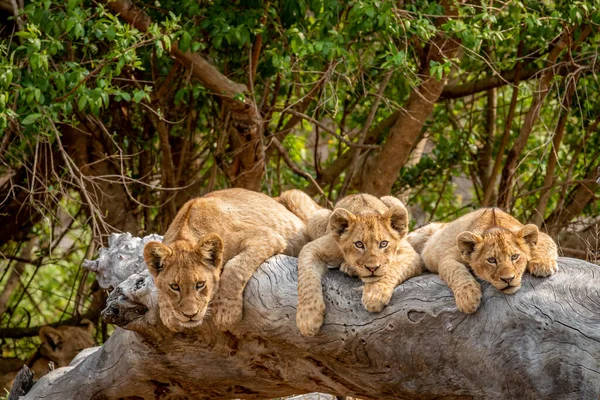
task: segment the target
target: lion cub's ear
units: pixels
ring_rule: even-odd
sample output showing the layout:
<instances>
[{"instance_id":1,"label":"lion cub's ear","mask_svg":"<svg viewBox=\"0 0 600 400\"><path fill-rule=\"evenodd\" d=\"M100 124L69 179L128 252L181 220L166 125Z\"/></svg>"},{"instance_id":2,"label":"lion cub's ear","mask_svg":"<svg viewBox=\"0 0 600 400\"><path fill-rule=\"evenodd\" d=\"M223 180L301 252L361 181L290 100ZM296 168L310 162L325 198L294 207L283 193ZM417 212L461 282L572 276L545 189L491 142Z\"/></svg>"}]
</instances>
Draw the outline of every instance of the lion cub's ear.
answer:
<instances>
[{"instance_id":1,"label":"lion cub's ear","mask_svg":"<svg viewBox=\"0 0 600 400\"><path fill-rule=\"evenodd\" d=\"M462 256L468 259L475 249L477 245L483 241L483 238L479 235L467 231L462 233L458 235L457 240L457 245Z\"/></svg>"},{"instance_id":2,"label":"lion cub's ear","mask_svg":"<svg viewBox=\"0 0 600 400\"><path fill-rule=\"evenodd\" d=\"M518 232L518 236L522 237L528 245L533 246L537 245L539 233L539 230L537 226L533 224L527 224Z\"/></svg>"},{"instance_id":3,"label":"lion cub's ear","mask_svg":"<svg viewBox=\"0 0 600 400\"><path fill-rule=\"evenodd\" d=\"M152 276L155 277L159 275L163 268L163 264L164 258L172 254L172 250L167 246L159 242L153 241L147 243L144 248L144 259Z\"/></svg>"},{"instance_id":4,"label":"lion cub's ear","mask_svg":"<svg viewBox=\"0 0 600 400\"><path fill-rule=\"evenodd\" d=\"M384 213L383 217L385 220L389 220L391 227L402 237L406 235L408 231L408 212L405 207L399 205L395 205L391 207Z\"/></svg>"},{"instance_id":5,"label":"lion cub's ear","mask_svg":"<svg viewBox=\"0 0 600 400\"><path fill-rule=\"evenodd\" d=\"M334 210L329 219L329 224L328 229L335 234L339 236L348 228L350 224L354 222L356 218L354 214L347 210L342 208L339 208Z\"/></svg>"},{"instance_id":6,"label":"lion cub's ear","mask_svg":"<svg viewBox=\"0 0 600 400\"><path fill-rule=\"evenodd\" d=\"M61 332L57 329L50 326L42 326L39 331L39 335L41 342L47 344L51 347L53 351L56 351L59 346L61 346L63 337Z\"/></svg>"},{"instance_id":7,"label":"lion cub's ear","mask_svg":"<svg viewBox=\"0 0 600 400\"><path fill-rule=\"evenodd\" d=\"M206 235L200 239L195 248L196 253L198 254L207 265L212 265L218 270L222 270L223 252L224 245L221 237L217 234L212 233Z\"/></svg>"},{"instance_id":8,"label":"lion cub's ear","mask_svg":"<svg viewBox=\"0 0 600 400\"><path fill-rule=\"evenodd\" d=\"M90 334L92 333L94 329L94 325L93 322L86 318L84 319L83 319L79 322L78 326L86 329Z\"/></svg>"}]
</instances>

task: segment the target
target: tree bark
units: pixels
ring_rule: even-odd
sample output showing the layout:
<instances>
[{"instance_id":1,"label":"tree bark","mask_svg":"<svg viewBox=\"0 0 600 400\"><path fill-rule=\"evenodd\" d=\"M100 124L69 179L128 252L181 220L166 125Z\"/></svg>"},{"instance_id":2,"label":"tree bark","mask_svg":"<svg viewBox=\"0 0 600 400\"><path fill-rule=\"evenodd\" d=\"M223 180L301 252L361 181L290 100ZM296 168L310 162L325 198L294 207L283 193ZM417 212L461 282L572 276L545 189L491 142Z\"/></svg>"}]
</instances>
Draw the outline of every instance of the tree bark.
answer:
<instances>
[{"instance_id":1,"label":"tree bark","mask_svg":"<svg viewBox=\"0 0 600 400\"><path fill-rule=\"evenodd\" d=\"M26 262L20 260L12 267L9 275L0 294L0 315L4 315L8 308L8 302L13 292L21 283L20 279L25 270ZM34 238L29 240L24 246L19 256L24 259L30 259L33 249L37 243L37 239ZM10 261L8 265L10 266Z\"/></svg>"},{"instance_id":2,"label":"tree bark","mask_svg":"<svg viewBox=\"0 0 600 400\"><path fill-rule=\"evenodd\" d=\"M231 332L218 332L209 318L197 331L173 334L166 330L158 317L155 287L139 256L144 240L113 237L113 245L95 265L97 271L133 272L110 295L103 314L106 321L120 326L102 347L78 356L70 367L57 369L39 380L24 399L99 399L270 398L318 391L339 395L350 395L366 399L547 398L574 399L597 398L600 393L600 316L597 311L600 276L595 265L566 258L559 259L559 272L546 280L525 275L522 290L508 297L484 283L482 306L476 313L469 315L458 312L451 292L437 275L429 274L411 279L397 288L390 304L381 313L368 313L361 304L361 282L335 270L322 279L328 311L320 334L312 338L302 337L294 325L297 301L296 258L275 255L260 267L245 290L244 319Z\"/></svg>"},{"instance_id":3,"label":"tree bark","mask_svg":"<svg viewBox=\"0 0 600 400\"><path fill-rule=\"evenodd\" d=\"M418 140L423 126L440 96L445 85L445 79L438 80L435 76L431 76L430 65L431 61L442 63L456 55L460 42L439 33L429 47L429 51L421 71L423 82L412 90L405 108L400 112L400 116L390 130L389 137L381 150L375 157L365 164L361 185L361 191L378 196L389 194L400 170L408 159L411 151ZM444 1L444 17L439 18L436 24L441 24L458 15L457 3Z\"/></svg>"},{"instance_id":4,"label":"tree bark","mask_svg":"<svg viewBox=\"0 0 600 400\"><path fill-rule=\"evenodd\" d=\"M131 232L135 234L140 230L140 221L134 212L136 205L128 193L123 184L95 178L107 176L118 176L124 173L111 159L107 158L105 154L112 154L117 150L106 144L102 135L95 126L85 124L85 119L79 130L67 125L61 126L62 142L66 152L65 156L70 157L81 176L86 176L90 179L85 180L81 179L82 184L78 184L80 192L87 191L90 202L82 193L82 198L88 203L89 213L98 219L98 224L101 230L97 237L105 239L109 232L114 231ZM89 132L89 135L81 134L81 130Z\"/></svg>"},{"instance_id":5,"label":"tree bark","mask_svg":"<svg viewBox=\"0 0 600 400\"><path fill-rule=\"evenodd\" d=\"M478 153L477 162L479 178L482 188L484 194L491 183L489 179L491 171L491 164L493 148L496 132L497 102L497 94L495 89L491 89L487 91L486 117L485 130L485 135L483 138L483 143Z\"/></svg>"}]
</instances>

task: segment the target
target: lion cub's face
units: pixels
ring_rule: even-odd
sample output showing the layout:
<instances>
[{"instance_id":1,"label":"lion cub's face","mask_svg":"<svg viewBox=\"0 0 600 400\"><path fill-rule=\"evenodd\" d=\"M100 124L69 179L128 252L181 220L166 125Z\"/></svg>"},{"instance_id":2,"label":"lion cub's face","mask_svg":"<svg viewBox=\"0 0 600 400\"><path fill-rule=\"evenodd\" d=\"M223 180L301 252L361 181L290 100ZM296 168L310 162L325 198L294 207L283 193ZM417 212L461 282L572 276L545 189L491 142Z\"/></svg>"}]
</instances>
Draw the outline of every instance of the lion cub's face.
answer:
<instances>
[{"instance_id":1,"label":"lion cub's face","mask_svg":"<svg viewBox=\"0 0 600 400\"><path fill-rule=\"evenodd\" d=\"M40 354L55 363L57 367L63 367L67 366L79 352L87 348L94 346L95 342L92 334L94 326L90 320L84 318L78 326L63 326L56 328L49 326L44 326L40 328L39 335L41 342L39 349ZM44 367L45 373L48 372L47 361Z\"/></svg>"},{"instance_id":2,"label":"lion cub's face","mask_svg":"<svg viewBox=\"0 0 600 400\"><path fill-rule=\"evenodd\" d=\"M185 241L176 241L168 246L159 242L149 242L144 249L144 258L152 275L158 292L160 313L161 319L166 327L174 331L180 331L198 326L202 323L208 309L208 305L217 292L222 269L223 241L216 233L204 236L195 246Z\"/></svg>"},{"instance_id":3,"label":"lion cub's face","mask_svg":"<svg viewBox=\"0 0 600 400\"><path fill-rule=\"evenodd\" d=\"M375 213L364 215L355 215L346 209L340 208L334 210L329 219L329 230L334 234L343 255L346 272L352 275L357 275L364 281L376 281L385 275L390 264L397 256L400 240L406 236L408 224L408 214L405 208L394 206L383 214Z\"/></svg>"},{"instance_id":4,"label":"lion cub's face","mask_svg":"<svg viewBox=\"0 0 600 400\"><path fill-rule=\"evenodd\" d=\"M502 228L492 228L479 235L469 232L462 232L457 239L457 244L461 253L463 260L468 263L475 274L482 279L487 281L506 294L512 294L520 289L522 276L526 268L530 255L531 248L537 244L539 230L534 224L524 226L518 233Z\"/></svg>"}]
</instances>

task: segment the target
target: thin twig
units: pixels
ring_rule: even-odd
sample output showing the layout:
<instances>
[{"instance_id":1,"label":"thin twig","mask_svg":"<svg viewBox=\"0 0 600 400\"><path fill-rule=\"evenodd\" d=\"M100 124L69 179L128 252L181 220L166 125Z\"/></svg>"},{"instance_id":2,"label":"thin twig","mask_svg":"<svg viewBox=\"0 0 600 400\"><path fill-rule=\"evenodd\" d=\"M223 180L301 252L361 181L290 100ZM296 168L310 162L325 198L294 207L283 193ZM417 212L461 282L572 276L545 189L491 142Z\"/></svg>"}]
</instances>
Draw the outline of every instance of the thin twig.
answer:
<instances>
[{"instance_id":1,"label":"thin twig","mask_svg":"<svg viewBox=\"0 0 600 400\"><path fill-rule=\"evenodd\" d=\"M333 208L333 204L329 201L323 190L310 174L302 170L292 161L290 156L280 141L276 138L272 137L270 144L273 144L288 166L293 172L311 182L325 200L327 203L329 208Z\"/></svg>"}]
</instances>

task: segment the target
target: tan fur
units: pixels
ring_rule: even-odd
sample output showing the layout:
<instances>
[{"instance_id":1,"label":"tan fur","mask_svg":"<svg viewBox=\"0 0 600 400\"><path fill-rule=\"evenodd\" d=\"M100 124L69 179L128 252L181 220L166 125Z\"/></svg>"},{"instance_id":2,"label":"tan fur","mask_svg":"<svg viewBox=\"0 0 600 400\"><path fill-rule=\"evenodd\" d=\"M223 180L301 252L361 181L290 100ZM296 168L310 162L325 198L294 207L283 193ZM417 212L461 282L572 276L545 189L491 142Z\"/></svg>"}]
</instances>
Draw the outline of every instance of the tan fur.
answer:
<instances>
[{"instance_id":1,"label":"tan fur","mask_svg":"<svg viewBox=\"0 0 600 400\"><path fill-rule=\"evenodd\" d=\"M407 240L409 243L417 253L421 254L424 247L426 243L431 237L435 232L439 230L447 224L445 223L435 222L437 223L430 223L426 225L412 231L407 234Z\"/></svg>"},{"instance_id":2,"label":"tan fur","mask_svg":"<svg viewBox=\"0 0 600 400\"><path fill-rule=\"evenodd\" d=\"M81 351L96 344L92 335L93 331L93 325L91 321L84 319L79 326L61 326L57 328L46 326L40 328L39 335L41 343L35 354L26 361L15 359L9 359L1 360L2 363L10 366L11 371L1 370L3 374L0 378L0 388L10 389L17 374L23 365L26 365L33 370L35 379L39 379L50 371L49 363L52 362L55 368L68 366L73 358Z\"/></svg>"},{"instance_id":3,"label":"tan fur","mask_svg":"<svg viewBox=\"0 0 600 400\"><path fill-rule=\"evenodd\" d=\"M299 330L304 336L314 336L319 330L323 322L325 309L321 283L321 279L328 266L338 267L347 274L360 277L364 284L362 302L368 311L379 312L389 303L395 287L407 279L420 273L418 256L406 240L408 221L408 212L399 200L390 196L379 199L366 193L344 197L331 212L320 210L315 212L308 225L311 236L321 232L321 236L305 246L300 253L298 264L298 307L296 319ZM322 228L327 220L327 229ZM358 242L362 243L358 248Z\"/></svg>"},{"instance_id":4,"label":"tan fur","mask_svg":"<svg viewBox=\"0 0 600 400\"><path fill-rule=\"evenodd\" d=\"M161 320L171 330L180 331L200 325L212 307L216 309L213 320L219 329L228 330L241 320L243 309L243 290L257 268L268 258L279 253L296 256L308 239L305 223L281 204L264 194L242 189L225 189L187 202L178 213L165 234L163 242L149 242L144 249L144 257L157 288Z\"/></svg>"},{"instance_id":5,"label":"tan fur","mask_svg":"<svg viewBox=\"0 0 600 400\"><path fill-rule=\"evenodd\" d=\"M540 232L535 225L524 225L508 214L497 208L487 208L475 211L443 226L433 233L422 249L422 259L427 269L440 275L452 290L459 310L466 313L475 312L479 306L481 298L481 288L469 270L469 266L476 276L488 282L506 294L512 294L519 290L522 276L525 270L537 276L548 276L557 272L557 246L549 236Z\"/></svg>"},{"instance_id":6,"label":"tan fur","mask_svg":"<svg viewBox=\"0 0 600 400\"><path fill-rule=\"evenodd\" d=\"M300 218L306 225L314 214L323 208L319 205L308 195L300 190L293 189L291 190L285 191L278 197L274 199L282 204L290 211Z\"/></svg>"}]
</instances>

